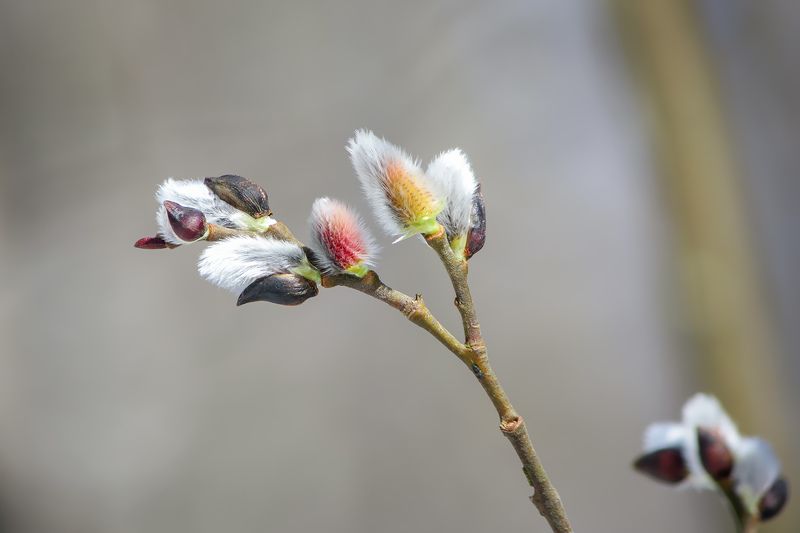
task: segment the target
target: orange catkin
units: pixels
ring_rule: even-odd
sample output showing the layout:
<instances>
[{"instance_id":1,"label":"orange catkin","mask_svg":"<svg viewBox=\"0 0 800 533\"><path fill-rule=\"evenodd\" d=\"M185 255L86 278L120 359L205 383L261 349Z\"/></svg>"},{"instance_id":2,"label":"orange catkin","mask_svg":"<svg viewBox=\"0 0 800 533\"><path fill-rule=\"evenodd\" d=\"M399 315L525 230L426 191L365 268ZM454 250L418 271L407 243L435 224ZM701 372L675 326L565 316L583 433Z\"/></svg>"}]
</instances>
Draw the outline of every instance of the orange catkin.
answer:
<instances>
[{"instance_id":1,"label":"orange catkin","mask_svg":"<svg viewBox=\"0 0 800 533\"><path fill-rule=\"evenodd\" d=\"M437 203L432 193L422 184L418 178L407 172L403 164L398 161L392 161L386 167L386 174L384 185L390 205L398 218L405 224L409 226L414 226L427 217L435 217L438 212Z\"/></svg>"}]
</instances>

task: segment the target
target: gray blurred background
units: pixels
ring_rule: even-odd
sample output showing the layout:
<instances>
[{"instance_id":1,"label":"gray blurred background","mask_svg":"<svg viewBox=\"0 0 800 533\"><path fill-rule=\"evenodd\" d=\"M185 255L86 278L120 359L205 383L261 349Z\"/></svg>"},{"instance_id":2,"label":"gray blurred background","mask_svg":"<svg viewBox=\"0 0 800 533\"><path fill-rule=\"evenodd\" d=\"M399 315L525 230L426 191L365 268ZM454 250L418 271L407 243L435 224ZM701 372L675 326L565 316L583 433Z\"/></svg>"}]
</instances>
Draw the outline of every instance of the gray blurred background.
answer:
<instances>
[{"instance_id":1,"label":"gray blurred background","mask_svg":"<svg viewBox=\"0 0 800 533\"><path fill-rule=\"evenodd\" d=\"M488 245L470 262L473 288L495 368L522 415L578 532L731 532L728 512L712 494L676 493L635 474L630 467L647 422L677 418L682 401L698 389L719 395L746 434L760 434L774 442L791 482L800 487L799 445L800 185L800 64L800 4L788 0L432 2L2 1L0 9L0 531L31 533L545 531L513 452L497 430L496 414L468 371L429 337L389 308L345 288L330 289L296 309L257 303L236 309L234 297L200 280L194 266L201 245L151 253L132 248L135 239L155 232L153 191L161 180L240 173L265 185L277 215L304 238L308 209L315 196L334 195L367 212L343 146L355 128L369 127L425 160L453 145L465 149L484 185L489 221ZM378 270L386 282L408 293L420 292L447 327L460 328L446 277L432 254L415 239L391 246L386 238ZM800 522L797 498L765 532L797 532Z\"/></svg>"}]
</instances>

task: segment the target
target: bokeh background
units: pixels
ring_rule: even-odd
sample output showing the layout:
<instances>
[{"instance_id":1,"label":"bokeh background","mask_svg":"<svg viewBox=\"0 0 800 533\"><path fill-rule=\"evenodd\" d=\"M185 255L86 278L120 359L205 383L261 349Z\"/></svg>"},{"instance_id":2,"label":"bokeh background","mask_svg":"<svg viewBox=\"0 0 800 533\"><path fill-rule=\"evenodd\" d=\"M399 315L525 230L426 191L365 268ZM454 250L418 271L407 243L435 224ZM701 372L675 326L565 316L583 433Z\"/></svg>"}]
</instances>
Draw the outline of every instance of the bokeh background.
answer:
<instances>
[{"instance_id":1,"label":"bokeh background","mask_svg":"<svg viewBox=\"0 0 800 533\"><path fill-rule=\"evenodd\" d=\"M296 309L257 303L236 309L234 297L200 280L194 267L200 246L148 253L131 247L134 239L155 232L153 188L167 176L186 178L238 172L265 185L277 215L303 237L309 205L316 196L334 195L366 211L343 145L356 128L368 126L426 160L445 148L462 147L483 181L489 220L488 243L472 261L471 279L494 365L521 414L579 532L731 532L727 511L714 495L671 491L635 474L630 467L647 422L676 418L683 400L697 390L718 394L744 431L773 441L790 480L800 487L800 359L800 177L800 4L790 0L418 2L2 0L0 9L0 530L16 533L263 532L545 531L511 448L496 429L496 415L472 376L431 338L379 303L346 289L331 289ZM386 282L408 293L420 292L447 327L460 328L447 281L434 256L415 239L391 246L385 238L379 269ZM800 527L798 498L763 532L797 532Z\"/></svg>"}]
</instances>

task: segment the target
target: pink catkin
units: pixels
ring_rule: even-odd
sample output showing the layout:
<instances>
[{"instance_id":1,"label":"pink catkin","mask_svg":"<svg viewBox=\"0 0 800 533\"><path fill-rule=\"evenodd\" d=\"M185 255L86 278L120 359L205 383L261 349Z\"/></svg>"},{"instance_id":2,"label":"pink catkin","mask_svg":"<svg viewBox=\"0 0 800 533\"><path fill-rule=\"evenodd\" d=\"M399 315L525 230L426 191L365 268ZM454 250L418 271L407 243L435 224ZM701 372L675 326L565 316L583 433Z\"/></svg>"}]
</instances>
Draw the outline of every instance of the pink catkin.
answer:
<instances>
[{"instance_id":1,"label":"pink catkin","mask_svg":"<svg viewBox=\"0 0 800 533\"><path fill-rule=\"evenodd\" d=\"M324 219L321 229L321 239L328 250L332 261L341 269L346 269L357 264L363 260L366 253L366 244L363 240L358 222L348 210L342 206L334 204L328 216Z\"/></svg>"}]
</instances>

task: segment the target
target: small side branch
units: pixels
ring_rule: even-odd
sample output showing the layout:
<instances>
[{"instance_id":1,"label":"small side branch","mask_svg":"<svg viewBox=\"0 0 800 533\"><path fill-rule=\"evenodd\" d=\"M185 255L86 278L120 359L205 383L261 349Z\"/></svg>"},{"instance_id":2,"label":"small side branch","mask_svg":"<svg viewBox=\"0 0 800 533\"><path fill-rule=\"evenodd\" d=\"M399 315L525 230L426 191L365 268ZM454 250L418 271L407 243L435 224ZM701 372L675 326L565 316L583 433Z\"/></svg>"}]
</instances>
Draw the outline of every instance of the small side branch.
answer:
<instances>
[{"instance_id":1,"label":"small side branch","mask_svg":"<svg viewBox=\"0 0 800 533\"><path fill-rule=\"evenodd\" d=\"M413 298L384 284L373 270L361 278L345 274L323 277L321 284L325 287L344 286L352 288L386 303L399 311L410 321L427 331L448 349L463 361L469 356L469 351L466 346L457 339L430 313L420 294Z\"/></svg>"}]
</instances>

